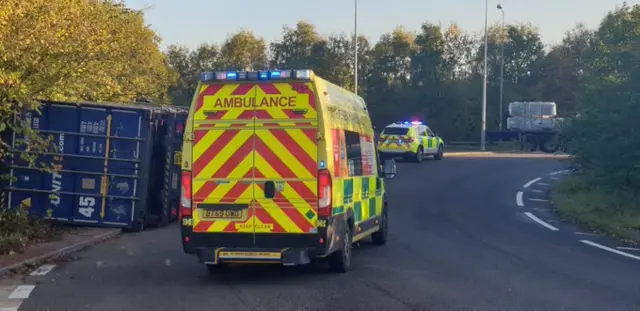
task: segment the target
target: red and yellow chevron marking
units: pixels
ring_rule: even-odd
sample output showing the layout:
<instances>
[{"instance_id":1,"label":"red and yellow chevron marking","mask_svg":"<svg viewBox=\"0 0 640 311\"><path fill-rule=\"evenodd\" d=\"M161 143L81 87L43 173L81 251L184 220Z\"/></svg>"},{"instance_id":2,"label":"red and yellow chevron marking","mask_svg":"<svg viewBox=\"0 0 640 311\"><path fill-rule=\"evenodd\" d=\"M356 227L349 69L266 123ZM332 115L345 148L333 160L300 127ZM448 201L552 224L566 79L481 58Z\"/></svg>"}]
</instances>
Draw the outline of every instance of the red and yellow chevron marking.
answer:
<instances>
[{"instance_id":1,"label":"red and yellow chevron marking","mask_svg":"<svg viewBox=\"0 0 640 311\"><path fill-rule=\"evenodd\" d=\"M317 217L317 118L315 98L311 83L252 83L248 84L212 85L201 87L194 116L195 124L192 171L194 176L193 190L196 209L194 213L194 232L228 232L305 233L314 231ZM243 221L220 220L216 221L200 219L197 203L222 204L247 204L249 208ZM243 106L249 99L259 103L272 100L276 96L287 96L289 103L294 102L295 107L270 106L265 108L256 105L255 110L250 101L248 107ZM267 199L264 195L264 181L273 181L280 184L275 198ZM217 110L212 107L217 103L220 108L223 98L234 107Z\"/></svg>"},{"instance_id":2,"label":"red and yellow chevron marking","mask_svg":"<svg viewBox=\"0 0 640 311\"><path fill-rule=\"evenodd\" d=\"M275 120L303 120L308 119L317 120L316 101L312 83L296 82L289 83L267 83L221 84L203 85L199 92L194 111L195 128L199 128L198 123L210 121L225 121ZM283 107L271 107L267 104L282 97L293 98L295 105ZM215 104L228 104L234 106L230 108L218 106Z\"/></svg>"}]
</instances>

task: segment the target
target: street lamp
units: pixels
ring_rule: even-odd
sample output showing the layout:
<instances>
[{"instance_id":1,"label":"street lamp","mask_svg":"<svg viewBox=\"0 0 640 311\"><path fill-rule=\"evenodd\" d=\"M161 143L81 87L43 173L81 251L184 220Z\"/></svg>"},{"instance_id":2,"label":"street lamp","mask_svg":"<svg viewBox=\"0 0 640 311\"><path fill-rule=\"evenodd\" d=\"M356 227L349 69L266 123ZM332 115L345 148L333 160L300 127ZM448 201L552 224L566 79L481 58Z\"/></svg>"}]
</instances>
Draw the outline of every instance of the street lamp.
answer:
<instances>
[{"instance_id":1,"label":"street lamp","mask_svg":"<svg viewBox=\"0 0 640 311\"><path fill-rule=\"evenodd\" d=\"M488 0L485 0L485 25L484 29L485 33L484 44L484 61L483 84L482 112L481 129L481 151L485 151L485 146L486 124L486 117L487 95L487 68L488 40Z\"/></svg>"},{"instance_id":2,"label":"street lamp","mask_svg":"<svg viewBox=\"0 0 640 311\"><path fill-rule=\"evenodd\" d=\"M504 44L505 39L504 32L505 26L504 10L500 3L496 7L502 12L502 23L501 34L502 38L501 43L501 58L500 81L500 102L499 106L500 110L500 131L504 130L503 129L503 96L504 74Z\"/></svg>"},{"instance_id":3,"label":"street lamp","mask_svg":"<svg viewBox=\"0 0 640 311\"><path fill-rule=\"evenodd\" d=\"M354 54L354 93L358 94L358 26L358 0L354 0L355 9L354 18L354 43L355 49Z\"/></svg>"}]
</instances>

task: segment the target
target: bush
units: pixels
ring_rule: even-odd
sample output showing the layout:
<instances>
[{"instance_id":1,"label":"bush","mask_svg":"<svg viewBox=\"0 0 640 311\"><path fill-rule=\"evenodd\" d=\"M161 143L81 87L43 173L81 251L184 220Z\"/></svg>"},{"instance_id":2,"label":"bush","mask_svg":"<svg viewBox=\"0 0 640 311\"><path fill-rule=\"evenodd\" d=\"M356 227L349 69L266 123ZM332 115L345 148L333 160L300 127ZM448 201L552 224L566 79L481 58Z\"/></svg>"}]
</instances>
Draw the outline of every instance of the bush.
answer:
<instances>
[{"instance_id":1,"label":"bush","mask_svg":"<svg viewBox=\"0 0 640 311\"><path fill-rule=\"evenodd\" d=\"M31 244L44 241L48 241L57 236L57 228L41 220L31 219L26 208L21 207L16 209L6 210L0 210L0 254L14 253L23 251L25 247Z\"/></svg>"}]
</instances>

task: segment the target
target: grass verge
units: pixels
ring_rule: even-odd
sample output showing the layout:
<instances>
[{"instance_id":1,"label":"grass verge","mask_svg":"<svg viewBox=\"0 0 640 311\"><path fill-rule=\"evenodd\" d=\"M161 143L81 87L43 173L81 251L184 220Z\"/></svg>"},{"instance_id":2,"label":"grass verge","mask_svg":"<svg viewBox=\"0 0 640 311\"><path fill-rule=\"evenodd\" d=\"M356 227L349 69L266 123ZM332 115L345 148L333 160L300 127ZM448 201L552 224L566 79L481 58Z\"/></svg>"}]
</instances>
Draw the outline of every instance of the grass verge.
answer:
<instances>
[{"instance_id":1,"label":"grass verge","mask_svg":"<svg viewBox=\"0 0 640 311\"><path fill-rule=\"evenodd\" d=\"M586 227L634 245L640 245L640 190L631 188L609 186L600 180L587 175L574 175L566 178L553 188L551 195L553 201L561 216L572 220L581 227Z\"/></svg>"},{"instance_id":2,"label":"grass verge","mask_svg":"<svg viewBox=\"0 0 640 311\"><path fill-rule=\"evenodd\" d=\"M28 215L28 211L25 207L8 210L0 210L0 255L18 253L22 252L27 246L35 244L54 240L58 238L64 233L70 230L70 228L50 224L42 220L31 219Z\"/></svg>"}]
</instances>

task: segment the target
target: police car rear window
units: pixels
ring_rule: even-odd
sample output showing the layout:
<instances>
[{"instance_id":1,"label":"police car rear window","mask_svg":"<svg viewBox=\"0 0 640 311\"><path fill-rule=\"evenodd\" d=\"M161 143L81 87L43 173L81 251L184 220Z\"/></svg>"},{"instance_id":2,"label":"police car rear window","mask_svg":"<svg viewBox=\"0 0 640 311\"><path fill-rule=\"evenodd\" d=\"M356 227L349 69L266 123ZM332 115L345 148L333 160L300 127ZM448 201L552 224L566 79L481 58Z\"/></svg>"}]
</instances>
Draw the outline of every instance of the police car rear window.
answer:
<instances>
[{"instance_id":1,"label":"police car rear window","mask_svg":"<svg viewBox=\"0 0 640 311\"><path fill-rule=\"evenodd\" d=\"M389 127L384 129L382 134L387 135L405 135L407 134L409 130L408 128L396 127Z\"/></svg>"}]
</instances>

